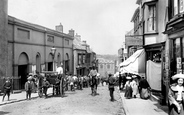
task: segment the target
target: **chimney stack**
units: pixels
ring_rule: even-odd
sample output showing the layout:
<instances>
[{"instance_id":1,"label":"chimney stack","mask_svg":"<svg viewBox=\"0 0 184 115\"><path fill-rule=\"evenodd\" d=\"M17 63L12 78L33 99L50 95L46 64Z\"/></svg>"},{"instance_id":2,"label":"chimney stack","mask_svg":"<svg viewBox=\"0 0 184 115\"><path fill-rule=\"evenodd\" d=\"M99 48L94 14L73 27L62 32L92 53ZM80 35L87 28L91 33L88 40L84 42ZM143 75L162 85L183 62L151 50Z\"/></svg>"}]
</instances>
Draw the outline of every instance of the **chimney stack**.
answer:
<instances>
[{"instance_id":1,"label":"chimney stack","mask_svg":"<svg viewBox=\"0 0 184 115\"><path fill-rule=\"evenodd\" d=\"M73 37L74 37L74 33L75 33L73 29L69 30L69 33L68 34Z\"/></svg>"},{"instance_id":2,"label":"chimney stack","mask_svg":"<svg viewBox=\"0 0 184 115\"><path fill-rule=\"evenodd\" d=\"M55 27L56 31L63 33L63 26L60 22L60 25L56 26Z\"/></svg>"}]
</instances>

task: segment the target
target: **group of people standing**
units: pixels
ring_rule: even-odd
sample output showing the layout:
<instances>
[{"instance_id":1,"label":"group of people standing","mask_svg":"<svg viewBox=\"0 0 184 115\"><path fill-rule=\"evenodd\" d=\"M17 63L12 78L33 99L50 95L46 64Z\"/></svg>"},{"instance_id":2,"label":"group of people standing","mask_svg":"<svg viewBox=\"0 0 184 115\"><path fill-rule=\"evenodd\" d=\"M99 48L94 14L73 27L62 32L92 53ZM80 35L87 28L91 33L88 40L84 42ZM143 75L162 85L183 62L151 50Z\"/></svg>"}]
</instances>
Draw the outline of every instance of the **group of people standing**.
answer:
<instances>
[{"instance_id":1,"label":"group of people standing","mask_svg":"<svg viewBox=\"0 0 184 115\"><path fill-rule=\"evenodd\" d=\"M120 75L119 78L119 88L122 92L123 89L125 89L125 94L124 96L128 99L132 98L136 98L138 94L140 94L140 98L144 99L148 99L150 96L150 92L151 88L149 84L145 78L143 77L141 78L140 76L132 74L124 73L122 74L124 75Z\"/></svg>"}]
</instances>

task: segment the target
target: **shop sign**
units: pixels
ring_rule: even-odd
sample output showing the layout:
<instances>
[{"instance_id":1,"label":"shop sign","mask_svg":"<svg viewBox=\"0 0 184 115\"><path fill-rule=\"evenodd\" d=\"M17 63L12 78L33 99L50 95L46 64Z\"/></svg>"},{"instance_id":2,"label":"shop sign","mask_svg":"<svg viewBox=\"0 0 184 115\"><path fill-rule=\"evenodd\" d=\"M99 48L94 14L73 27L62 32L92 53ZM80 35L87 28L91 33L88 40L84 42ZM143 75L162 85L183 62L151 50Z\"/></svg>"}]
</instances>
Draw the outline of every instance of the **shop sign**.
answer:
<instances>
[{"instance_id":1,"label":"shop sign","mask_svg":"<svg viewBox=\"0 0 184 115\"><path fill-rule=\"evenodd\" d=\"M142 46L143 44L143 37L141 36L133 36L129 35L131 36L125 36L125 43L126 47L131 46Z\"/></svg>"}]
</instances>

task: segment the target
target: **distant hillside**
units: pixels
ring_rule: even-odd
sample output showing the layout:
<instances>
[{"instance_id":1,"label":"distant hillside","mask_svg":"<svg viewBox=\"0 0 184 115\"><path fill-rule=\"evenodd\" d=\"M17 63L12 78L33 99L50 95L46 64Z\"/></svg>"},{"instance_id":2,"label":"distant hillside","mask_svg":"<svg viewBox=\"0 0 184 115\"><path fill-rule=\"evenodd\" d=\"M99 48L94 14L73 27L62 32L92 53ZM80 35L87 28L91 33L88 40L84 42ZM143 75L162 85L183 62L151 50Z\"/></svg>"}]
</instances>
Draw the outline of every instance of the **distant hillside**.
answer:
<instances>
[{"instance_id":1,"label":"distant hillside","mask_svg":"<svg viewBox=\"0 0 184 115\"><path fill-rule=\"evenodd\" d=\"M97 56L96 54L97 58L103 58L109 60L118 60L118 56L116 55L105 55L97 54Z\"/></svg>"}]
</instances>

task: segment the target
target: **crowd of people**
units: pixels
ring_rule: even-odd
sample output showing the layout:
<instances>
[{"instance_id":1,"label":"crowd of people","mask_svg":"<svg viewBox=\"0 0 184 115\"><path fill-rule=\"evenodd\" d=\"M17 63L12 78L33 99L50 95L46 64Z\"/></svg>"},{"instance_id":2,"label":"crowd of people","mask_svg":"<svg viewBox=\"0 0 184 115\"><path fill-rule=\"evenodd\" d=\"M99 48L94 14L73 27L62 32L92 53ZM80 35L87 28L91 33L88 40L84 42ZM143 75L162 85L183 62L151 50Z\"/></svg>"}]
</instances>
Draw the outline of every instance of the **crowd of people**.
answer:
<instances>
[{"instance_id":1,"label":"crowd of people","mask_svg":"<svg viewBox=\"0 0 184 115\"><path fill-rule=\"evenodd\" d=\"M150 92L151 88L149 84L145 78L143 77L141 77L138 75L127 73L123 73L121 74L120 72L119 79L119 87L120 91L126 90L125 91L125 95L124 95L127 99L136 98L139 93L140 97L140 98L144 99L148 99L150 96Z\"/></svg>"}]
</instances>

